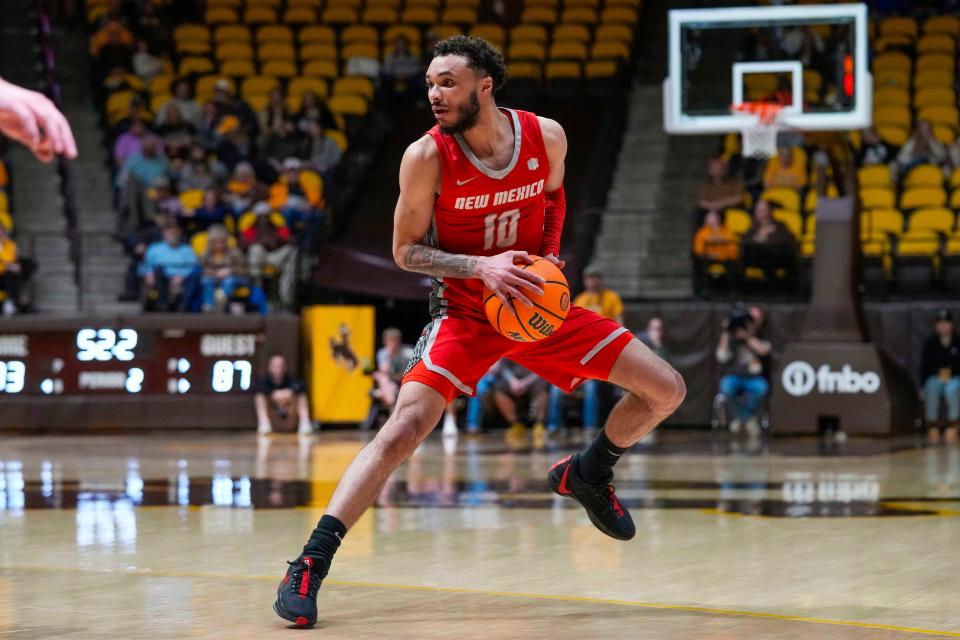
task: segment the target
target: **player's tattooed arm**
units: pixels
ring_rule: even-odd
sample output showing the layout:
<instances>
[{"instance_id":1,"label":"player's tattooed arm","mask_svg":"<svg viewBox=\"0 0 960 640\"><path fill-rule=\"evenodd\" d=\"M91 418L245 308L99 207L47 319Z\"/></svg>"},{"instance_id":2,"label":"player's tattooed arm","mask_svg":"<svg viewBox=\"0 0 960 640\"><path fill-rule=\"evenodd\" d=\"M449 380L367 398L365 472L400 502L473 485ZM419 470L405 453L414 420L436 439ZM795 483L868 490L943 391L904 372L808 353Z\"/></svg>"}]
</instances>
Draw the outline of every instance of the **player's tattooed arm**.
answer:
<instances>
[{"instance_id":1,"label":"player's tattooed arm","mask_svg":"<svg viewBox=\"0 0 960 640\"><path fill-rule=\"evenodd\" d=\"M404 265L406 269L432 276L469 278L475 276L479 257L460 254L451 254L423 244L411 244L404 257Z\"/></svg>"}]
</instances>

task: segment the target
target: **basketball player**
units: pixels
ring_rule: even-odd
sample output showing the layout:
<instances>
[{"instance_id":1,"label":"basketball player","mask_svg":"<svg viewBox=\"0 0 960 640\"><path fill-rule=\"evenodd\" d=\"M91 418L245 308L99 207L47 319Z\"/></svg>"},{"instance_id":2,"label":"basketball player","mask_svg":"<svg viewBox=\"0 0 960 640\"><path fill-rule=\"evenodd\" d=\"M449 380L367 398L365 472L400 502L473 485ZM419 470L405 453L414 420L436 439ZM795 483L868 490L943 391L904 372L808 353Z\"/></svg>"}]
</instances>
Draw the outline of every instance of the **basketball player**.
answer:
<instances>
[{"instance_id":1,"label":"basketball player","mask_svg":"<svg viewBox=\"0 0 960 640\"><path fill-rule=\"evenodd\" d=\"M282 617L304 627L316 624L316 594L344 535L372 503L392 471L404 462L437 424L447 404L460 393L473 395L476 383L496 360L506 356L568 392L587 378L607 380L629 391L612 410L604 430L581 452L558 461L549 471L549 482L554 492L576 499L602 533L624 541L633 537L636 529L628 511L619 503L612 485L612 468L623 453L675 410L686 395L682 377L617 323L585 309L571 307L564 323L548 339L524 344L501 336L486 319L481 296L485 284L505 303L509 297L529 306L525 291L540 292L541 277L522 269L517 263L531 263L530 254L542 255L562 267L558 257L565 205L562 185L566 147L565 131L555 122L526 112L498 108L493 95L505 82L506 71L502 56L483 39L458 36L438 42L425 78L436 127L407 148L400 167L400 194L395 213L393 253L400 268L432 276L431 323L426 327L405 374L393 414L371 442L355 458L342 477L327 510L280 585L274 609Z\"/></svg>"}]
</instances>

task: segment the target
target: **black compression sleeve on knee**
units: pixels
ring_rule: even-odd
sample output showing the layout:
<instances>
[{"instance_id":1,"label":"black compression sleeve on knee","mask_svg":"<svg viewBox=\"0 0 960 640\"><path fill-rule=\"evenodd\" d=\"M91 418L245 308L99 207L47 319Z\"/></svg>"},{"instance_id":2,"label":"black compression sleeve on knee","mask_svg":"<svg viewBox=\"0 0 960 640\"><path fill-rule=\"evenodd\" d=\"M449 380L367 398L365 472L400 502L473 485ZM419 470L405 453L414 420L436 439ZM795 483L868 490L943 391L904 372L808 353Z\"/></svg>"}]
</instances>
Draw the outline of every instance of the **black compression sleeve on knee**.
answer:
<instances>
[{"instance_id":1,"label":"black compression sleeve on knee","mask_svg":"<svg viewBox=\"0 0 960 640\"><path fill-rule=\"evenodd\" d=\"M323 515L317 525L303 549L302 555L321 560L329 567L333 557L347 532L346 528L340 520L330 515Z\"/></svg>"},{"instance_id":2,"label":"black compression sleeve on knee","mask_svg":"<svg viewBox=\"0 0 960 640\"><path fill-rule=\"evenodd\" d=\"M591 443L581 453L578 458L576 471L582 480L589 484L597 484L608 482L612 472L612 468L627 449L613 444L606 435L605 430L601 430Z\"/></svg>"}]
</instances>

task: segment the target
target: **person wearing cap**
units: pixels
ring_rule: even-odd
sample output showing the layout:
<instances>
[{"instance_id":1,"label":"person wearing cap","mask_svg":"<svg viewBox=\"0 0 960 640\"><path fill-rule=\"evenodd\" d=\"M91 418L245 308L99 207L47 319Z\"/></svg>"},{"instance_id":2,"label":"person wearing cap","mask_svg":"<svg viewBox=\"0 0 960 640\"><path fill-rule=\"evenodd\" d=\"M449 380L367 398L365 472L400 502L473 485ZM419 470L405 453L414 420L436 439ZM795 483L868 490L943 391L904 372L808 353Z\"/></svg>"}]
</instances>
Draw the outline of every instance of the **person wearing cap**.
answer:
<instances>
[{"instance_id":1,"label":"person wearing cap","mask_svg":"<svg viewBox=\"0 0 960 640\"><path fill-rule=\"evenodd\" d=\"M255 222L241 234L241 244L247 248L250 274L257 286L262 284L264 268L268 265L279 271L278 292L281 304L287 307L292 306L295 282L297 250L292 244L292 235L289 228L281 221L276 224L273 208L266 202L258 202L253 208Z\"/></svg>"},{"instance_id":2,"label":"person wearing cap","mask_svg":"<svg viewBox=\"0 0 960 640\"><path fill-rule=\"evenodd\" d=\"M295 157L287 157L282 164L282 172L277 181L270 188L270 205L282 213L288 225L293 227L312 216L310 214L323 208L323 181L315 172L305 170L301 161Z\"/></svg>"},{"instance_id":3,"label":"person wearing cap","mask_svg":"<svg viewBox=\"0 0 960 640\"><path fill-rule=\"evenodd\" d=\"M241 162L246 161L247 147L243 137L241 122L237 116L227 115L221 119L215 130L218 140L214 150L218 160L228 171L232 171Z\"/></svg>"},{"instance_id":4,"label":"person wearing cap","mask_svg":"<svg viewBox=\"0 0 960 640\"><path fill-rule=\"evenodd\" d=\"M229 79L221 78L214 85L213 101L217 108L218 115L222 118L233 116L239 121L241 137L254 138L259 134L259 122L256 114L246 102L236 97L233 83Z\"/></svg>"},{"instance_id":5,"label":"person wearing cap","mask_svg":"<svg viewBox=\"0 0 960 640\"><path fill-rule=\"evenodd\" d=\"M920 376L923 386L922 390L929 441L933 443L939 442L942 423L940 419L940 410L941 398L947 405L947 419L944 438L950 444L957 442L960 423L960 343L956 334L953 314L947 310L940 310L936 316L934 326L934 332L924 343L921 359Z\"/></svg>"}]
</instances>

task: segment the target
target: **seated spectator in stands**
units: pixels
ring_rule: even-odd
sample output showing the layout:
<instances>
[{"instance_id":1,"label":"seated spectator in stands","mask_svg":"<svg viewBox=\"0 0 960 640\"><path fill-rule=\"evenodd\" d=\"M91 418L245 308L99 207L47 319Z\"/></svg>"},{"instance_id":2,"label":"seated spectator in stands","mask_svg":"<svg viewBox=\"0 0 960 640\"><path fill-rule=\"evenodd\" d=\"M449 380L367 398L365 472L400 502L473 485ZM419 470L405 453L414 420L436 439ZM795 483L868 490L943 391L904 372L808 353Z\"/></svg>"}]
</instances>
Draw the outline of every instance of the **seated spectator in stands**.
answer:
<instances>
[{"instance_id":1,"label":"seated spectator in stands","mask_svg":"<svg viewBox=\"0 0 960 640\"><path fill-rule=\"evenodd\" d=\"M693 240L693 254L700 258L713 261L733 261L737 259L739 254L739 242L735 234L720 222L720 217L716 210L710 210L705 214L703 226L696 233Z\"/></svg>"},{"instance_id":2,"label":"seated spectator in stands","mask_svg":"<svg viewBox=\"0 0 960 640\"><path fill-rule=\"evenodd\" d=\"M941 398L947 405L947 422L944 434L947 442L952 444L957 442L960 425L960 338L956 335L953 314L946 310L940 310L936 317L933 334L926 339L922 350L920 374L929 442L936 444L940 441L940 430L943 423L940 419L940 410Z\"/></svg>"},{"instance_id":3,"label":"seated spectator in stands","mask_svg":"<svg viewBox=\"0 0 960 640\"><path fill-rule=\"evenodd\" d=\"M891 163L895 156L894 149L880 138L872 127L862 130L861 135L861 145L856 158L858 166L885 165Z\"/></svg>"},{"instance_id":4,"label":"seated spectator in stands","mask_svg":"<svg viewBox=\"0 0 960 640\"><path fill-rule=\"evenodd\" d=\"M92 57L99 58L103 52L104 48L110 46L116 46L117 43L125 44L132 55L132 47L134 40L133 34L128 30L120 20L109 18L104 20L99 28L90 38L89 52Z\"/></svg>"},{"instance_id":5,"label":"seated spectator in stands","mask_svg":"<svg viewBox=\"0 0 960 640\"><path fill-rule=\"evenodd\" d=\"M251 140L255 140L259 132L259 124L257 115L247 103L235 95L232 82L226 79L219 79L214 86L213 101L217 108L217 113L221 119L232 116L239 121L239 133L245 144Z\"/></svg>"},{"instance_id":6,"label":"seated spectator in stands","mask_svg":"<svg viewBox=\"0 0 960 640\"><path fill-rule=\"evenodd\" d=\"M283 124L285 120L294 118L294 115L289 112L283 93L279 88L271 90L268 97L268 101L258 115L261 133L267 137L270 133L279 134L283 131Z\"/></svg>"},{"instance_id":7,"label":"seated spectator in stands","mask_svg":"<svg viewBox=\"0 0 960 640\"><path fill-rule=\"evenodd\" d=\"M91 45L91 52L103 74L114 67L122 67L128 70L132 69L133 45L133 36L124 26L114 22L107 25L92 38ZM98 47L93 46L97 37L101 32L105 34L105 39Z\"/></svg>"},{"instance_id":8,"label":"seated spectator in stands","mask_svg":"<svg viewBox=\"0 0 960 640\"><path fill-rule=\"evenodd\" d=\"M177 224L176 218L161 208L155 212L154 220L145 220L136 231L122 238L125 252L130 259L125 276L125 285L124 292L117 297L120 302L132 302L140 299L142 266L146 249L153 244L163 240L162 229Z\"/></svg>"},{"instance_id":9,"label":"seated spectator in stands","mask_svg":"<svg viewBox=\"0 0 960 640\"><path fill-rule=\"evenodd\" d=\"M198 139L201 145L208 151L213 152L220 141L221 134L219 132L220 121L221 119L217 111L217 107L213 101L205 101L201 108L202 118Z\"/></svg>"},{"instance_id":10,"label":"seated spectator in stands","mask_svg":"<svg viewBox=\"0 0 960 640\"><path fill-rule=\"evenodd\" d=\"M17 245L8 234L6 228L0 223L0 291L4 292L5 296L2 307L3 316L11 316L17 313L22 270L19 260Z\"/></svg>"},{"instance_id":11,"label":"seated spectator in stands","mask_svg":"<svg viewBox=\"0 0 960 640\"><path fill-rule=\"evenodd\" d=\"M714 155L708 159L708 177L700 183L698 190L698 205L699 209L696 224L700 226L704 213L711 210L721 212L730 207L742 206L744 197L744 185L740 179L729 174L727 163L722 155Z\"/></svg>"},{"instance_id":12,"label":"seated spectator in stands","mask_svg":"<svg viewBox=\"0 0 960 640\"><path fill-rule=\"evenodd\" d=\"M178 222L186 213L182 203L178 196L173 193L171 182L167 176L163 175L156 178L148 191L146 218L147 222L157 220L157 213L167 214L171 220Z\"/></svg>"},{"instance_id":13,"label":"seated spectator in stands","mask_svg":"<svg viewBox=\"0 0 960 640\"><path fill-rule=\"evenodd\" d=\"M144 83L148 83L156 76L164 71L164 67L163 60L151 53L147 41L139 38L136 42L136 53L133 54L132 61L132 67L134 72Z\"/></svg>"},{"instance_id":14,"label":"seated spectator in stands","mask_svg":"<svg viewBox=\"0 0 960 640\"><path fill-rule=\"evenodd\" d=\"M300 130L305 130L310 120L315 120L320 122L324 129L337 129L336 119L324 100L315 92L311 90L305 90L302 94L301 107L296 116L297 125Z\"/></svg>"},{"instance_id":15,"label":"seated spectator in stands","mask_svg":"<svg viewBox=\"0 0 960 640\"><path fill-rule=\"evenodd\" d=\"M403 374L414 353L412 346L403 343L401 331L394 327L387 327L382 334L382 341L383 345L376 353L376 370L373 374L376 397L384 407L391 411L395 404Z\"/></svg>"},{"instance_id":16,"label":"seated spectator in stands","mask_svg":"<svg viewBox=\"0 0 960 640\"><path fill-rule=\"evenodd\" d=\"M264 275L264 267L269 266L279 271L278 287L279 301L288 308L292 305L295 285L297 251L292 242L292 235L287 225L276 227L271 219L273 210L267 202L258 202L252 210L256 217L254 224L241 234L242 245L247 248L250 274L256 285L261 286Z\"/></svg>"},{"instance_id":17,"label":"seated spectator in stands","mask_svg":"<svg viewBox=\"0 0 960 640\"><path fill-rule=\"evenodd\" d=\"M173 157L191 147L197 132L196 128L182 117L180 109L173 105L167 108L167 115L164 122L157 127L157 132L162 138L168 156Z\"/></svg>"},{"instance_id":18,"label":"seated spectator in stands","mask_svg":"<svg viewBox=\"0 0 960 640\"><path fill-rule=\"evenodd\" d=\"M182 79L176 81L173 88L173 97L162 105L157 111L155 123L160 126L166 122L170 108L174 107L180 112L182 119L189 123L198 131L202 128L204 120L201 106L193 99L192 88L188 80Z\"/></svg>"},{"instance_id":19,"label":"seated spectator in stands","mask_svg":"<svg viewBox=\"0 0 960 640\"><path fill-rule=\"evenodd\" d=\"M213 224L207 232L207 245L201 264L203 269L202 282L202 308L204 312L225 310L227 302L233 295L236 289L247 284L246 273L246 261L241 251L235 247L229 246L229 235L225 227L219 224Z\"/></svg>"},{"instance_id":20,"label":"seated spectator in stands","mask_svg":"<svg viewBox=\"0 0 960 640\"><path fill-rule=\"evenodd\" d=\"M261 149L261 155L278 166L286 159L292 157L302 157L306 155L304 141L293 119L287 118L282 121L279 132L271 132L266 135Z\"/></svg>"},{"instance_id":21,"label":"seated spectator in stands","mask_svg":"<svg viewBox=\"0 0 960 640\"><path fill-rule=\"evenodd\" d=\"M279 177L278 182L270 186L270 206L281 212L288 226L292 228L309 218L314 211L319 211L323 206L323 186L322 181L317 174L304 169L300 160L294 157L287 157L282 164L283 172Z\"/></svg>"},{"instance_id":22,"label":"seated spectator in stands","mask_svg":"<svg viewBox=\"0 0 960 640\"><path fill-rule=\"evenodd\" d=\"M182 163L175 176L179 191L184 191L197 189L206 190L213 188L217 180L213 159L207 157L205 150L201 147L195 145L190 148L187 160Z\"/></svg>"},{"instance_id":23,"label":"seated spectator in stands","mask_svg":"<svg viewBox=\"0 0 960 640\"><path fill-rule=\"evenodd\" d=\"M393 48L385 55L381 73L382 80L381 89L384 95L386 106L395 106L401 103L409 102L419 97L421 87L414 81L423 74L420 58L411 52L409 40L405 36L401 35L395 38Z\"/></svg>"},{"instance_id":24,"label":"seated spectator in stands","mask_svg":"<svg viewBox=\"0 0 960 640\"><path fill-rule=\"evenodd\" d=\"M141 119L136 119L131 122L128 130L117 138L114 144L113 151L113 157L114 163L117 168L121 168L130 156L140 151L142 142L144 137L149 134L146 124Z\"/></svg>"},{"instance_id":25,"label":"seated spectator in stands","mask_svg":"<svg viewBox=\"0 0 960 640\"><path fill-rule=\"evenodd\" d=\"M141 270L144 286L147 290L156 292L156 300L152 307L157 311L176 311L189 310L196 292L200 273L198 259L190 245L182 241L182 233L178 225L172 224L162 229L162 241L153 243L146 249Z\"/></svg>"},{"instance_id":26,"label":"seated spectator in stands","mask_svg":"<svg viewBox=\"0 0 960 640\"><path fill-rule=\"evenodd\" d=\"M381 65L378 58L365 56L354 55L347 58L344 62L344 70L343 72L345 76L365 76L375 81L379 78Z\"/></svg>"},{"instance_id":27,"label":"seated spectator in stands","mask_svg":"<svg viewBox=\"0 0 960 640\"><path fill-rule=\"evenodd\" d=\"M266 374L260 378L255 391L255 405L258 423L258 433L263 436L274 431L293 433L295 424L299 435L308 435L314 432L310 417L306 387L302 381L290 375L285 357L281 355L273 355L269 360Z\"/></svg>"},{"instance_id":28,"label":"seated spectator in stands","mask_svg":"<svg viewBox=\"0 0 960 640\"><path fill-rule=\"evenodd\" d=\"M737 432L744 423L750 436L759 435L760 427L757 413L769 390L767 374L772 345L763 338L764 313L758 306L746 308L738 304L728 317L723 320L720 339L715 353L717 361L725 366L725 372L719 383L719 390L724 396L733 416L729 426L731 432Z\"/></svg>"},{"instance_id":29,"label":"seated spectator in stands","mask_svg":"<svg viewBox=\"0 0 960 640\"><path fill-rule=\"evenodd\" d=\"M247 147L244 141L239 119L229 114L221 120L216 130L219 138L214 150L219 163L228 171L233 171L237 164L247 160Z\"/></svg>"},{"instance_id":30,"label":"seated spectator in stands","mask_svg":"<svg viewBox=\"0 0 960 640\"><path fill-rule=\"evenodd\" d=\"M204 192L203 202L200 207L192 211L186 211L182 214L183 222L193 232L205 231L216 225L225 225L228 218L232 217L230 209L220 198L217 190L211 188Z\"/></svg>"},{"instance_id":31,"label":"seated spectator in stands","mask_svg":"<svg viewBox=\"0 0 960 640\"><path fill-rule=\"evenodd\" d=\"M928 120L917 120L915 131L901 148L896 158L896 164L900 177L904 177L911 169L920 164L931 164L943 166L948 165L950 160L946 147L934 135L932 125Z\"/></svg>"},{"instance_id":32,"label":"seated spectator in stands","mask_svg":"<svg viewBox=\"0 0 960 640\"><path fill-rule=\"evenodd\" d=\"M227 185L227 189L224 200L232 210L235 217L238 217L248 210L252 208L254 204L261 200L265 200L267 196L267 191L263 184L258 182L252 165L246 162L242 162L237 164Z\"/></svg>"},{"instance_id":33,"label":"seated spectator in stands","mask_svg":"<svg viewBox=\"0 0 960 640\"><path fill-rule=\"evenodd\" d=\"M796 161L796 156L793 147L780 147L776 156L768 160L763 177L763 185L765 189L781 187L799 189L806 187L808 182L807 169Z\"/></svg>"},{"instance_id":34,"label":"seated spectator in stands","mask_svg":"<svg viewBox=\"0 0 960 640\"><path fill-rule=\"evenodd\" d=\"M328 136L319 121L309 120L307 128L308 151L307 160L309 167L322 175L325 181L330 180L336 167L340 160L342 153L338 143L332 138Z\"/></svg>"},{"instance_id":35,"label":"seated spectator in stands","mask_svg":"<svg viewBox=\"0 0 960 640\"><path fill-rule=\"evenodd\" d=\"M544 423L547 416L550 384L536 374L509 360L504 360L499 368L497 377L494 383L494 401L498 410L509 426L506 437L515 444L525 437L525 425L521 422L518 410L518 402L525 399L529 400L529 416L534 424L534 438L541 437L545 431Z\"/></svg>"},{"instance_id":36,"label":"seated spectator in stands","mask_svg":"<svg viewBox=\"0 0 960 640\"><path fill-rule=\"evenodd\" d=\"M152 135L144 137L140 151L129 157L118 174L117 187L122 190L121 205L118 211L118 232L123 236L139 226L140 222L150 215L146 199L148 186L152 185L160 178L169 176L169 163L162 151L162 145L159 139Z\"/></svg>"},{"instance_id":37,"label":"seated spectator in stands","mask_svg":"<svg viewBox=\"0 0 960 640\"><path fill-rule=\"evenodd\" d=\"M772 216L773 205L769 200L757 200L754 210L753 221L750 227L744 235L742 241L744 245L755 245L792 247L795 243L795 238L786 226Z\"/></svg>"},{"instance_id":38,"label":"seated spectator in stands","mask_svg":"<svg viewBox=\"0 0 960 640\"><path fill-rule=\"evenodd\" d=\"M642 332L637 332L636 337L662 359L669 362L670 358L669 351L663 341L664 332L663 325L663 320L658 316L654 316L649 319L645 328Z\"/></svg>"}]
</instances>

